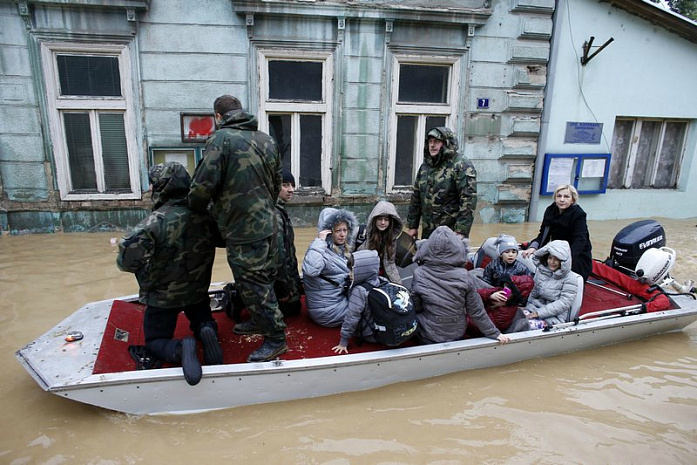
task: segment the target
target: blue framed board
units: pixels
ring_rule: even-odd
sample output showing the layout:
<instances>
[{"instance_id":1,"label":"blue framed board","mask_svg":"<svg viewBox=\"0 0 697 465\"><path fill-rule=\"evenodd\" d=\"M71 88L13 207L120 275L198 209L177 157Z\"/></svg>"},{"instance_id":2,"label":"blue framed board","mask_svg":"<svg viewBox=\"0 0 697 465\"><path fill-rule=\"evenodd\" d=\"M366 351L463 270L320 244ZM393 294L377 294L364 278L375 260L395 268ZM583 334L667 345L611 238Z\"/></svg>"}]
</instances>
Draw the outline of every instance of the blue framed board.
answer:
<instances>
[{"instance_id":1,"label":"blue framed board","mask_svg":"<svg viewBox=\"0 0 697 465\"><path fill-rule=\"evenodd\" d=\"M580 194L598 194L606 192L611 157L611 153L589 154L555 154L547 153L545 155L540 195L553 195L555 188L560 185L567 184L573 185Z\"/></svg>"}]
</instances>

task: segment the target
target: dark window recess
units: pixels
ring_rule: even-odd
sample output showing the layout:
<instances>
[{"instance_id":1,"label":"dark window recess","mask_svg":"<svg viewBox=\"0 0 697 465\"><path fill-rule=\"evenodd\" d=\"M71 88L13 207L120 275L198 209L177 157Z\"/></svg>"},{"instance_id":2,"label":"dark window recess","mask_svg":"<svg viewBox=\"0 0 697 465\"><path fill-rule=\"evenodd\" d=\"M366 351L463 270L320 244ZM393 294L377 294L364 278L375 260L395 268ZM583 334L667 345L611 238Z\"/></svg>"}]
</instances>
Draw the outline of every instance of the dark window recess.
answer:
<instances>
[{"instance_id":1,"label":"dark window recess","mask_svg":"<svg viewBox=\"0 0 697 465\"><path fill-rule=\"evenodd\" d=\"M407 102L447 104L449 74L450 66L405 65L400 65L399 92L399 102L403 103Z\"/></svg>"},{"instance_id":2,"label":"dark window recess","mask_svg":"<svg viewBox=\"0 0 697 465\"><path fill-rule=\"evenodd\" d=\"M70 170L72 189L96 192L97 188L90 124L89 113L64 113L64 120Z\"/></svg>"},{"instance_id":3,"label":"dark window recess","mask_svg":"<svg viewBox=\"0 0 697 465\"><path fill-rule=\"evenodd\" d=\"M118 58L114 57L75 55L57 55L57 61L60 85L60 95L65 96L92 96L121 97L120 76L118 62Z\"/></svg>"},{"instance_id":4,"label":"dark window recess","mask_svg":"<svg viewBox=\"0 0 697 465\"><path fill-rule=\"evenodd\" d=\"M319 62L285 61L276 60L268 62L269 82L269 98L276 100L313 101L323 101L322 88L323 80L322 76L323 70L323 63Z\"/></svg>"},{"instance_id":5,"label":"dark window recess","mask_svg":"<svg viewBox=\"0 0 697 465\"><path fill-rule=\"evenodd\" d=\"M301 133L300 146L300 185L306 187L318 187L322 186L321 169L322 139L322 116L318 115L300 115L300 128Z\"/></svg>"},{"instance_id":6,"label":"dark window recess","mask_svg":"<svg viewBox=\"0 0 697 465\"><path fill-rule=\"evenodd\" d=\"M123 114L119 113L99 113L99 120L104 170L105 187L107 191L124 190L130 190L129 161L126 140Z\"/></svg>"}]
</instances>

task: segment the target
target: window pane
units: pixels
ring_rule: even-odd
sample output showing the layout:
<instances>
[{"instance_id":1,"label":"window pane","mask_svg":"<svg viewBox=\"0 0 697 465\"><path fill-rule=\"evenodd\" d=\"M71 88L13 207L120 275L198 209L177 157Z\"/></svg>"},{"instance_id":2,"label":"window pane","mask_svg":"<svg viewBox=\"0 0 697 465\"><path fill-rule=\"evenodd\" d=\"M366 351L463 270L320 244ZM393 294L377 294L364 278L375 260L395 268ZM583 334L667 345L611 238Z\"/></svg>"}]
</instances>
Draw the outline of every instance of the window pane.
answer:
<instances>
[{"instance_id":1,"label":"window pane","mask_svg":"<svg viewBox=\"0 0 697 465\"><path fill-rule=\"evenodd\" d=\"M321 187L322 183L321 174L322 132L322 115L300 115L300 129L301 133L300 146L300 186L307 187Z\"/></svg>"},{"instance_id":2,"label":"window pane","mask_svg":"<svg viewBox=\"0 0 697 465\"><path fill-rule=\"evenodd\" d=\"M319 62L277 61L268 61L269 83L269 99L290 100L323 101L322 88L322 77L323 63Z\"/></svg>"},{"instance_id":3,"label":"window pane","mask_svg":"<svg viewBox=\"0 0 697 465\"><path fill-rule=\"evenodd\" d=\"M283 115L275 114L268 117L269 121L270 134L275 140L278 146L284 169L291 171L291 114L285 114Z\"/></svg>"},{"instance_id":4,"label":"window pane","mask_svg":"<svg viewBox=\"0 0 697 465\"><path fill-rule=\"evenodd\" d=\"M442 127L446 126L446 118L439 116L426 116L426 131L428 132L431 128ZM425 141L425 133L423 138Z\"/></svg>"},{"instance_id":5,"label":"window pane","mask_svg":"<svg viewBox=\"0 0 697 465\"><path fill-rule=\"evenodd\" d=\"M399 102L443 103L444 104L448 103L448 92L449 66L400 65Z\"/></svg>"},{"instance_id":6,"label":"window pane","mask_svg":"<svg viewBox=\"0 0 697 465\"><path fill-rule=\"evenodd\" d=\"M90 127L90 118L88 113L64 113L64 121L68 154L68 160L72 184L72 190L87 190L96 191L97 189L92 143Z\"/></svg>"},{"instance_id":7,"label":"window pane","mask_svg":"<svg viewBox=\"0 0 697 465\"><path fill-rule=\"evenodd\" d=\"M608 188L619 188L623 187L624 179L624 174L631 143L631 138L634 125L634 121L622 120L617 120L615 124L611 152L611 160L609 173Z\"/></svg>"},{"instance_id":8,"label":"window pane","mask_svg":"<svg viewBox=\"0 0 697 465\"><path fill-rule=\"evenodd\" d=\"M58 55L57 60L61 95L88 96L121 96L120 77L117 57Z\"/></svg>"},{"instance_id":9,"label":"window pane","mask_svg":"<svg viewBox=\"0 0 697 465\"><path fill-rule=\"evenodd\" d=\"M107 191L120 190L131 190L130 182L128 154L126 140L123 113L112 114L108 113L99 113L99 120L104 170L105 187Z\"/></svg>"},{"instance_id":10,"label":"window pane","mask_svg":"<svg viewBox=\"0 0 697 465\"><path fill-rule=\"evenodd\" d=\"M417 149L423 149L423 145L416 141L416 133L418 116L398 115L395 164L395 185L411 185L413 182L414 159Z\"/></svg>"},{"instance_id":11,"label":"window pane","mask_svg":"<svg viewBox=\"0 0 697 465\"><path fill-rule=\"evenodd\" d=\"M635 188L640 187L649 187L652 173L649 167L653 166L651 162L654 158L658 141L661 123L653 121L643 121L640 135L639 136L638 148L632 176L631 187Z\"/></svg>"},{"instance_id":12,"label":"window pane","mask_svg":"<svg viewBox=\"0 0 697 465\"><path fill-rule=\"evenodd\" d=\"M669 188L676 187L677 183L677 162L683 149L683 145L687 124L680 122L667 122L665 128L665 132L662 146L660 151L655 179L653 187L660 188Z\"/></svg>"}]
</instances>

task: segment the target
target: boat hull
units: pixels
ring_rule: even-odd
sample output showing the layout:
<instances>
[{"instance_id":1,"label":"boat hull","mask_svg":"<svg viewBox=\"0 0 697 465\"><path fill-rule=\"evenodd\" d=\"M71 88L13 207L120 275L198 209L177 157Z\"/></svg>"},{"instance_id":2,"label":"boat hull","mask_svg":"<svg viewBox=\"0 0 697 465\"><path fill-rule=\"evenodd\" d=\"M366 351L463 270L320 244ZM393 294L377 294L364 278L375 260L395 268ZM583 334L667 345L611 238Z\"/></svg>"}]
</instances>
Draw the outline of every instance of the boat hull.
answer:
<instances>
[{"instance_id":1,"label":"boat hull","mask_svg":"<svg viewBox=\"0 0 697 465\"><path fill-rule=\"evenodd\" d=\"M620 343L657 334L680 330L697 321L697 305L693 299L679 296L675 301L682 308L660 312L586 320L579 324L554 328L550 331L538 330L512 334L510 344L501 345L493 339L480 338L437 344L390 349L364 353L295 360L280 360L262 363L203 366L203 379L195 386L189 386L183 379L181 368L170 368L112 373L92 374L94 360L106 323L111 301L98 302L84 307L41 337L17 352L17 357L42 388L61 397L113 410L134 414L189 413L264 403L302 399L376 388L400 382L424 379L462 371L506 365L525 360L551 356ZM92 322L82 342L66 344L61 336L75 328L84 329L86 319Z\"/></svg>"}]
</instances>

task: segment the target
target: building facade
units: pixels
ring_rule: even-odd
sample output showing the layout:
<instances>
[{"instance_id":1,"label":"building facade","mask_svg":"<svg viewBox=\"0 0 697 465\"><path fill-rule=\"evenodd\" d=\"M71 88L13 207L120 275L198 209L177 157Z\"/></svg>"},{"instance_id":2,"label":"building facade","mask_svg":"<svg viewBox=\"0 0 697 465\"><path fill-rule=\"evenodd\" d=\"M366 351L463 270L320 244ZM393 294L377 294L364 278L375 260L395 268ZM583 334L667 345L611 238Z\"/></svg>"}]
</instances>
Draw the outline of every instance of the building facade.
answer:
<instances>
[{"instance_id":1,"label":"building facade","mask_svg":"<svg viewBox=\"0 0 697 465\"><path fill-rule=\"evenodd\" d=\"M586 0L570 0L558 3L554 18L554 29L548 81L530 213L530 221L540 221L545 209L552 201L552 185L570 171L572 180L580 190L580 202L590 218L595 220L656 217L685 218L697 216L697 113L697 24L647 2L636 0L612 0L599 2Z\"/></svg>"},{"instance_id":2,"label":"building facade","mask_svg":"<svg viewBox=\"0 0 697 465\"><path fill-rule=\"evenodd\" d=\"M613 214L627 217L663 215L661 197L680 203L694 192L688 181L695 176L695 120L694 91L676 67L664 92L632 97L631 85L642 89L641 68L634 80L621 80L623 62L606 60L609 54L630 55L637 65L657 59L652 81L672 58L658 59L664 50L677 47L675 59L695 62L694 23L682 21L688 38L613 5L580 0L561 2L559 11L579 8L586 13L573 22L574 43L566 44L562 13L555 17L555 0L130 0L0 0L0 231L13 233L126 229L139 221L150 207L147 176L149 166L164 160L179 160L192 172L212 128L212 101L222 94L234 94L259 121L260 128L274 136L299 185L297 196L289 210L296 225L314 225L320 208L339 205L354 210L362 221L378 199L392 200L405 213L414 174L423 158L424 135L430 126L450 126L459 138L461 150L478 170L478 205L474 221L488 223L536 220L550 199L540 193L545 154L612 152L613 131L646 131L645 117L659 118L668 132L685 134L680 155L669 155L673 173L656 175L668 187L637 188L619 165L606 193L583 196L584 208L592 207L592 218L610 217L610 206L635 194L648 195L650 208ZM566 121L601 123L603 143L568 146L558 141ZM584 81L579 92L575 55L589 35L616 35L616 41L581 69ZM669 112L656 110L672 96L675 104ZM625 22L633 32L619 41ZM593 15L607 15L596 28ZM583 103L582 94L593 99L590 109ZM554 71L548 73L552 43ZM650 31L650 48L641 38Z\"/></svg>"},{"instance_id":3,"label":"building facade","mask_svg":"<svg viewBox=\"0 0 697 465\"><path fill-rule=\"evenodd\" d=\"M527 214L540 122L554 7L552 0L491 1L487 0L320 1L202 0L44 0L0 1L0 23L3 61L0 102L3 121L13 122L0 130L0 228L13 232L125 228L134 224L148 207L147 168L164 158L182 161L192 169L202 153L214 99L221 94L235 94L259 120L260 128L276 137L286 162L298 181L299 192L292 213L298 224L314 224L319 210L325 205L344 205L366 214L377 199L387 198L405 209L413 176L422 159L425 129L442 124L454 128L462 149L479 171L479 202L477 222L524 221Z\"/></svg>"}]
</instances>

